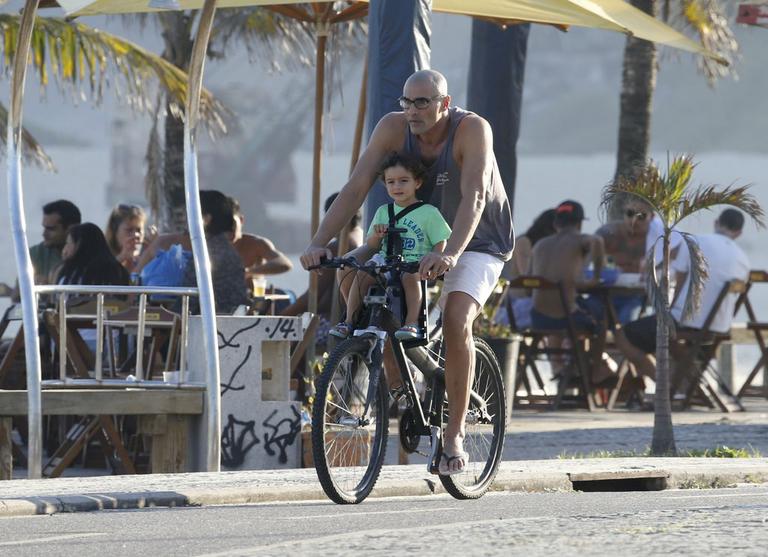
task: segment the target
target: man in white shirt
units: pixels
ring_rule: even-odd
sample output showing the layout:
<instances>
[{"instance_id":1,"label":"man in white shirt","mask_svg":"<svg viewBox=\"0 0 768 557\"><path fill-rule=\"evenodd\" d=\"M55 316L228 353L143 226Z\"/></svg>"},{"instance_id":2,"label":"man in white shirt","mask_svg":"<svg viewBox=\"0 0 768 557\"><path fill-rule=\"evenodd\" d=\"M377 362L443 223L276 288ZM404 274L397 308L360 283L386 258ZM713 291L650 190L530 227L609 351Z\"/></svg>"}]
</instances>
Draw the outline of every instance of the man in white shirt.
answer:
<instances>
[{"instance_id":1,"label":"man in white shirt","mask_svg":"<svg viewBox=\"0 0 768 557\"><path fill-rule=\"evenodd\" d=\"M701 329L704 323L725 284L732 280L747 280L750 268L748 257L735 241L741 234L744 223L744 216L736 209L725 209L715 222L715 234L693 236L707 263L709 276L704 285L700 309L688 320L682 320L682 310L689 286L689 258L686 246L682 246L670 269L675 273L677 287L671 310L672 315L679 327ZM653 378L655 374L655 367L648 355L656 352L656 315L642 318L627 324L616 338L617 345L636 367L641 374ZM710 327L711 331L723 333L730 330L736 298L736 294L728 294L721 304Z\"/></svg>"},{"instance_id":2,"label":"man in white shirt","mask_svg":"<svg viewBox=\"0 0 768 557\"><path fill-rule=\"evenodd\" d=\"M699 329L703 326L724 285L731 280L747 281L750 269L749 258L734 240L740 236L743 228L744 218L740 212L734 209L725 209L715 223L715 234L695 235L695 241L699 246L707 262L709 277L704 285L700 310L690 319L682 321L683 304L689 288L689 258L687 249L682 250L672 266L678 280L682 278L680 290L671 309L672 315L680 326ZM729 332L731 326L737 294L731 292L723 300L710 326L711 331L721 333Z\"/></svg>"}]
</instances>

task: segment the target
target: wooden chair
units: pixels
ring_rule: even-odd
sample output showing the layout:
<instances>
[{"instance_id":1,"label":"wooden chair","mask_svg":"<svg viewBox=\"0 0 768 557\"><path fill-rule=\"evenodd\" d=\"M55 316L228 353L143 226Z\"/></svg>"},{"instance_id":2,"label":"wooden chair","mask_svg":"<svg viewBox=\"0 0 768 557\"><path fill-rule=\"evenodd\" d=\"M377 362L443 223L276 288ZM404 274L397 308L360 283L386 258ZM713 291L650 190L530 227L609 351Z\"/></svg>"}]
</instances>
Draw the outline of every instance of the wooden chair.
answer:
<instances>
[{"instance_id":1,"label":"wooden chair","mask_svg":"<svg viewBox=\"0 0 768 557\"><path fill-rule=\"evenodd\" d=\"M181 327L181 315L162 307L164 306L146 306L144 321L145 325L145 337L150 337L147 354L143 361L147 362L146 367L146 376L150 377L163 371L171 371L174 367L178 358ZM122 340L130 334L137 334L139 321L139 307L130 307L110 315L104 322L108 332L114 329L120 330ZM114 350L109 358L113 358L116 369L124 373L130 369L130 365L135 361L136 351L129 355L123 353L119 362ZM163 369L157 369L156 364L164 348ZM124 341L120 346L126 346Z\"/></svg>"},{"instance_id":2,"label":"wooden chair","mask_svg":"<svg viewBox=\"0 0 768 557\"><path fill-rule=\"evenodd\" d=\"M712 408L716 407L725 412L745 409L738 398L733 394L716 369L710 365L721 343L730 340L730 332L722 333L711 330L711 326L724 301L728 295L740 296L747 290L744 281L735 280L725 283L706 317L701 329L679 328L674 341L685 352L685 357L678 360L670 391L674 397L680 390L685 379L687 381L681 406L688 409L695 401Z\"/></svg>"},{"instance_id":3,"label":"wooden chair","mask_svg":"<svg viewBox=\"0 0 768 557\"><path fill-rule=\"evenodd\" d=\"M8 339L5 343L5 350L0 359L0 388L23 388L23 384L19 385L19 379L23 382L26 378L11 377L18 374L13 372L26 367L26 363L18 363L19 358L23 359L24 338L23 327L19 327L17 332L12 339ZM10 324L14 322L20 322L22 318L20 304L13 304L6 309L0 322L0 338L2 338Z\"/></svg>"},{"instance_id":4,"label":"wooden chair","mask_svg":"<svg viewBox=\"0 0 768 557\"><path fill-rule=\"evenodd\" d=\"M511 281L507 287L532 291L541 290L557 291L568 326L563 329L536 329L532 327L517 327L510 303L508 307L512 329L523 337L520 350L517 379L515 387L515 395L521 386L525 387L528 396L514 398L519 402L526 400L533 405L551 399L551 409L555 410L565 403L572 402L591 410L595 409L597 405L590 383L589 364L585 347L593 333L577 329L570 314L564 290L561 285L536 276L521 276ZM547 396L539 397L532 394L531 380L527 375L529 370L540 389L544 387L536 362L543 359L550 359L554 356L566 356L570 358L570 363L564 366L559 377L557 393L553 398ZM547 338L552 336L560 337L569 340L570 347L548 346ZM575 388L575 395L568 396L568 391Z\"/></svg>"},{"instance_id":5,"label":"wooden chair","mask_svg":"<svg viewBox=\"0 0 768 557\"><path fill-rule=\"evenodd\" d=\"M760 351L760 357L736 395L740 398L746 396L757 396L768 398L768 381L764 379L762 387L752 387L752 383L761 369L765 370L768 363L768 351L764 335L768 330L768 322L759 321L757 317L748 295L753 285L761 283L768 283L768 272L761 270L752 270L744 291L738 298L734 311L734 316L743 305L748 315L747 328L754 336Z\"/></svg>"}]
</instances>

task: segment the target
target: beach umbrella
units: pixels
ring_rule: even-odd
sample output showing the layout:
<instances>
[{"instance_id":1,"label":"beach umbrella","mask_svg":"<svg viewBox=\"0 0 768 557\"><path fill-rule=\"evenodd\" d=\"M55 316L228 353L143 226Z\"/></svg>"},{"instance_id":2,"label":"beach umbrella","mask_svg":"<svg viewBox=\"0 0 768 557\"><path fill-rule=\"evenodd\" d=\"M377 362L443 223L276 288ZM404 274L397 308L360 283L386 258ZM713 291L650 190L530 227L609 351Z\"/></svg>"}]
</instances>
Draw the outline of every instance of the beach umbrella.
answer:
<instances>
[{"instance_id":1,"label":"beach umbrella","mask_svg":"<svg viewBox=\"0 0 768 557\"><path fill-rule=\"evenodd\" d=\"M218 354L212 284L200 208L197 166L197 134L204 63L216 7L232 7L304 4L298 1L242 0L58 0L69 17L90 15L153 12L165 9L202 9L191 59L185 113L184 167L187 210L199 292L206 356L207 470L218 470L220 465L220 407ZM433 0L432 7L434 11L474 16L505 22L525 21L569 26L573 25L617 31L703 55L710 55L699 44L621 0ZM41 0L26 0L19 32L11 79L10 107L7 130L7 157L9 212L23 309L23 326L28 332L37 329L37 312L31 260L28 252L21 180L22 104L28 56L34 19ZM39 342L37 335L29 334L25 336L29 423L29 477L40 477L42 445ZM312 14L342 13L364 2L338 2L341 12L325 5L333 2L311 2ZM313 222L319 222L319 191L313 194ZM44 7L57 5L52 0L45 0Z\"/></svg>"}]
</instances>

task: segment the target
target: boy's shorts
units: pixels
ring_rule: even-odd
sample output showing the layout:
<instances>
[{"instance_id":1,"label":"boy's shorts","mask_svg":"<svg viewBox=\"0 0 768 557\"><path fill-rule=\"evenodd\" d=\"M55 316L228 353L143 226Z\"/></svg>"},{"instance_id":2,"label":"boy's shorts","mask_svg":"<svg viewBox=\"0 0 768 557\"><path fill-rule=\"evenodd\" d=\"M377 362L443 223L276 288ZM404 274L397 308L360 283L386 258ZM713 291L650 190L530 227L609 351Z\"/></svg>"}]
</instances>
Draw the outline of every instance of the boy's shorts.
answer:
<instances>
[{"instance_id":1,"label":"boy's shorts","mask_svg":"<svg viewBox=\"0 0 768 557\"><path fill-rule=\"evenodd\" d=\"M443 310L449 293L456 291L463 292L469 295L482 307L495 289L504 265L504 261L492 255L479 252L465 252L461 254L455 267L444 275L444 282L438 306Z\"/></svg>"}]
</instances>

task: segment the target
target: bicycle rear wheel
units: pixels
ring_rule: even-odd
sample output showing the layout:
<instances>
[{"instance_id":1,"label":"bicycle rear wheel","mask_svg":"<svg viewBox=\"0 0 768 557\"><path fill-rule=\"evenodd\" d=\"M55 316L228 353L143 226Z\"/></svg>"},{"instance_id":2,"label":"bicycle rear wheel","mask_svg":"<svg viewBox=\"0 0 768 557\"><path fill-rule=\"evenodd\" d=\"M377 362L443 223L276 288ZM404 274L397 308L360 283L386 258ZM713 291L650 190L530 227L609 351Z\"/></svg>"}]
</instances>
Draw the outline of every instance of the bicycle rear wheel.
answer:
<instances>
[{"instance_id":1,"label":"bicycle rear wheel","mask_svg":"<svg viewBox=\"0 0 768 557\"><path fill-rule=\"evenodd\" d=\"M496 475L501 460L504 442L506 409L504 387L500 367L493 351L485 341L475 338L475 371L471 388L473 393L466 418L466 434L464 440L464 449L469 455L469 462L462 472L451 476L438 476L447 492L457 499L477 499L487 491ZM444 428L448 417L447 403L444 403Z\"/></svg>"},{"instance_id":2,"label":"bicycle rear wheel","mask_svg":"<svg viewBox=\"0 0 768 557\"><path fill-rule=\"evenodd\" d=\"M365 360L371 344L359 338L350 338L338 345L331 355L317 381L312 420L312 438L314 463L322 488L330 499L339 504L359 503L369 495L377 480L384 460L389 425L386 390L383 369L379 375L377 388L370 390L371 370Z\"/></svg>"}]
</instances>

